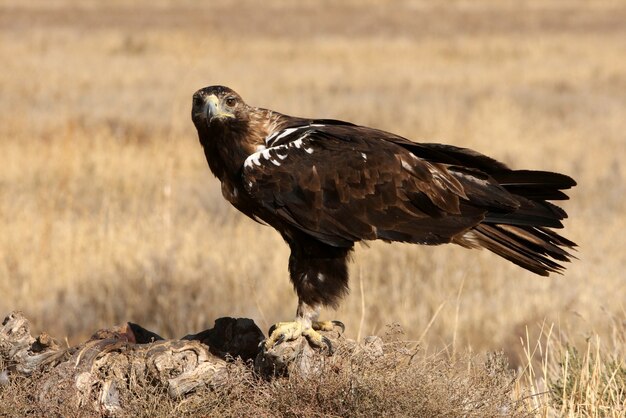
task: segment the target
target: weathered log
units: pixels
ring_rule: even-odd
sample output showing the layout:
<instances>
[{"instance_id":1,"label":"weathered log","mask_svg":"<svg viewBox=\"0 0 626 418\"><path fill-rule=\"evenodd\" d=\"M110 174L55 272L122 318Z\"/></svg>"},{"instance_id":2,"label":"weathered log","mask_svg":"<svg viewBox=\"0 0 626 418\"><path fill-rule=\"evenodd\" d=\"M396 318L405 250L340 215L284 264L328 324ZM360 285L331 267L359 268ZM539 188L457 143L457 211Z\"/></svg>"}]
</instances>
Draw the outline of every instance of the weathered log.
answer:
<instances>
[{"instance_id":1,"label":"weathered log","mask_svg":"<svg viewBox=\"0 0 626 418\"><path fill-rule=\"evenodd\" d=\"M133 389L152 386L165 391L173 398L178 398L202 388L217 388L223 386L234 376L256 373L266 378L285 374L294 368L304 375L310 372L316 361L328 356L311 348L305 339L285 342L269 350L263 348L264 335L252 320L243 318L219 318L213 328L175 340L165 340L157 334L133 323L98 331L87 341L74 347L63 348L45 333L33 338L31 334L29 321L19 312L13 312L5 318L0 329L0 384L8 384L13 374L36 377L36 401L42 404L53 402L69 402L78 407L90 407L112 415L123 410L124 399L128 399ZM336 342L337 334L327 336Z\"/></svg>"},{"instance_id":2,"label":"weathered log","mask_svg":"<svg viewBox=\"0 0 626 418\"><path fill-rule=\"evenodd\" d=\"M30 325L27 319L19 312L13 312L4 319L0 333L0 358L9 366L9 370L13 370L25 375L29 375L44 366L54 363L63 358L65 354L65 350L61 350L56 342L48 335L43 333L36 338L32 337L30 331Z\"/></svg>"}]
</instances>

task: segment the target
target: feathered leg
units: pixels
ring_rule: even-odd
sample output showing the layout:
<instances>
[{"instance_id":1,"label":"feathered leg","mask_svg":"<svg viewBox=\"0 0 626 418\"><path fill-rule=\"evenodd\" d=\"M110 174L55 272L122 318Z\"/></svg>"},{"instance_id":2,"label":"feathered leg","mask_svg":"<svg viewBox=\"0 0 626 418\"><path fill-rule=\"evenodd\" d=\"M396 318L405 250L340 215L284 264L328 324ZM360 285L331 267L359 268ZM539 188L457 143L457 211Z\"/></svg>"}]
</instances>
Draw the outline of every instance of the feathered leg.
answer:
<instances>
[{"instance_id":1,"label":"feathered leg","mask_svg":"<svg viewBox=\"0 0 626 418\"><path fill-rule=\"evenodd\" d=\"M319 321L320 308L325 305L336 306L341 296L347 292L348 272L347 261L351 248L344 248L332 247L312 238L301 236L299 240L288 240L292 251L289 262L290 276L299 299L295 322L281 322L271 327L269 331L270 336L265 343L266 349L285 341L293 340L302 336L306 337L311 345L317 347L328 347L330 353L331 349L330 341L317 331L329 331L337 327L345 329L343 323L336 321Z\"/></svg>"}]
</instances>

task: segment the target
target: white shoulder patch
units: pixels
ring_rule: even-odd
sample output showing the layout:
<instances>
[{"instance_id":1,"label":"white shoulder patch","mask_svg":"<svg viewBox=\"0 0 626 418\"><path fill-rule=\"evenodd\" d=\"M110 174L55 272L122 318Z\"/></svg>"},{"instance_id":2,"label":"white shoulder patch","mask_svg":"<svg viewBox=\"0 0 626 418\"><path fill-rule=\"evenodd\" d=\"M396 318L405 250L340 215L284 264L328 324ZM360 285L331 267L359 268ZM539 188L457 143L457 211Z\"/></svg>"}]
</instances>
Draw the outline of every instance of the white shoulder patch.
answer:
<instances>
[{"instance_id":1,"label":"white shoulder patch","mask_svg":"<svg viewBox=\"0 0 626 418\"><path fill-rule=\"evenodd\" d=\"M300 129L302 129L302 127L295 127L293 128L289 128L279 131L276 132L272 134L265 139L266 145L271 146L272 143L279 140L284 137L287 136Z\"/></svg>"},{"instance_id":2,"label":"white shoulder patch","mask_svg":"<svg viewBox=\"0 0 626 418\"><path fill-rule=\"evenodd\" d=\"M244 167L250 168L254 165L259 166L261 165L260 159L262 151L258 151L248 156L244 162Z\"/></svg>"},{"instance_id":3,"label":"white shoulder patch","mask_svg":"<svg viewBox=\"0 0 626 418\"><path fill-rule=\"evenodd\" d=\"M326 126L323 124L311 124L288 128L273 133L265 138L265 145L257 145L256 152L247 157L244 163L244 167L249 168L262 165L266 162L269 162L276 166L280 166L282 161L288 158L289 150L294 149L302 150L309 154L313 154L314 150L310 141L306 141L314 128ZM300 134L295 140L276 146L271 145L278 141L296 133Z\"/></svg>"},{"instance_id":4,"label":"white shoulder patch","mask_svg":"<svg viewBox=\"0 0 626 418\"><path fill-rule=\"evenodd\" d=\"M283 129L272 133L265 138L265 143L267 147L271 147L273 143L282 139L299 131L304 131L304 135L310 132L312 128L318 128L326 126L325 124L313 123L312 124L304 125Z\"/></svg>"}]
</instances>

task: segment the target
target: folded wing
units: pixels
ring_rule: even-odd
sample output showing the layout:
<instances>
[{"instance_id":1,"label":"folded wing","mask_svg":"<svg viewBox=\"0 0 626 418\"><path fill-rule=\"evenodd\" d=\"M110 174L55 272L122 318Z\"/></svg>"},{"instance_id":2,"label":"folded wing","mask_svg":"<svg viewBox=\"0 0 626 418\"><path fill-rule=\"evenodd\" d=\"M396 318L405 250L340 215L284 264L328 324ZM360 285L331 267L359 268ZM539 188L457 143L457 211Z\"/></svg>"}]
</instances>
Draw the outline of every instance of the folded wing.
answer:
<instances>
[{"instance_id":1,"label":"folded wing","mask_svg":"<svg viewBox=\"0 0 626 418\"><path fill-rule=\"evenodd\" d=\"M378 239L426 244L438 244L450 242L454 236L464 233L484 219L488 206L506 213L518 208L519 203L512 195L487 176L472 178L472 173L454 171L448 165L421 159L407 149L389 140L382 131L351 125L344 125L336 123L316 123L286 128L268 137L267 148L252 155L246 160L242 173L248 193L266 208L292 225L326 243L335 246L347 246L356 241ZM475 189L468 197L466 190L469 184Z\"/></svg>"}]
</instances>

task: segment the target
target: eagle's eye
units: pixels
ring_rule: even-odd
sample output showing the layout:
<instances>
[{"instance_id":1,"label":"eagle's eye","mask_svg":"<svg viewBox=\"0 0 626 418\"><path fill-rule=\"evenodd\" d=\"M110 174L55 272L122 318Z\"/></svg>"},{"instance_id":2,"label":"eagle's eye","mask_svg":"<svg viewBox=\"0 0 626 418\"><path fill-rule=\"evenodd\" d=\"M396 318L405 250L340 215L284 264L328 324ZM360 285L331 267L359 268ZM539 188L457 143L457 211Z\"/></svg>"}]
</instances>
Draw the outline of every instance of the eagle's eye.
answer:
<instances>
[{"instance_id":1,"label":"eagle's eye","mask_svg":"<svg viewBox=\"0 0 626 418\"><path fill-rule=\"evenodd\" d=\"M237 100L236 98L231 96L232 97L227 97L225 100L225 104L229 107L233 107L237 104Z\"/></svg>"}]
</instances>

